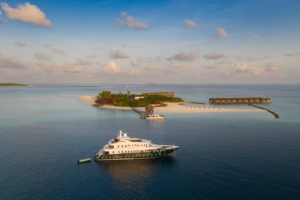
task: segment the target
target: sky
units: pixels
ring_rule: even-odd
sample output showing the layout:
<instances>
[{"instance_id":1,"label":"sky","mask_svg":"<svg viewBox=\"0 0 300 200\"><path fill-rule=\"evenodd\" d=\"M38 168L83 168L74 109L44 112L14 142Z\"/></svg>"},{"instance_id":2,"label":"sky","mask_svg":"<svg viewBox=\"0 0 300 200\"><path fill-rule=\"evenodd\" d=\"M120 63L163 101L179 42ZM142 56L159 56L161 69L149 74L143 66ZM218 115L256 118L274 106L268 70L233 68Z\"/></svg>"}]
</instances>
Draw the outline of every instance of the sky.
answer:
<instances>
[{"instance_id":1,"label":"sky","mask_svg":"<svg viewBox=\"0 0 300 200\"><path fill-rule=\"evenodd\" d=\"M34 0L30 1L10 0L0 2L0 82L37 83L103 84L110 83L138 84L144 83L185 84L300 84L300 0L253 0L249 1L203 0L136 1L90 0Z\"/></svg>"}]
</instances>

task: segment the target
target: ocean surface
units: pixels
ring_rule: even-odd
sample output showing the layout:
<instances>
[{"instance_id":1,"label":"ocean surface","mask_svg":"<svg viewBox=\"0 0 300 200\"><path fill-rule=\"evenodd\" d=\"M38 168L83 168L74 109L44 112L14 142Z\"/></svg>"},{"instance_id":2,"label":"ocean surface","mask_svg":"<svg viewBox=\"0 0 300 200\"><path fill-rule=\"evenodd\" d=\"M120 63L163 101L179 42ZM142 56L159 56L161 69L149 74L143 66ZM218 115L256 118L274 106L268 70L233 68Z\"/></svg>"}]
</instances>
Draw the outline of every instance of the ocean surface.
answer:
<instances>
[{"instance_id":1,"label":"ocean surface","mask_svg":"<svg viewBox=\"0 0 300 200\"><path fill-rule=\"evenodd\" d=\"M96 95L104 90L126 93L126 85L30 85L30 87L0 87L0 199L159 199L300 199L300 85L128 85L131 93L172 91L187 101L208 102L209 97L270 97L273 103L260 105L274 111L280 115L280 120L267 112L223 113L166 114L166 121L150 121L139 119L138 114L132 111L110 110L86 106L77 95ZM130 136L148 139L157 144L175 144L181 148L171 156L158 159L146 160L96 162L77 164L77 159L91 158L111 139L116 137L120 129ZM222 105L228 108L251 108L246 105Z\"/></svg>"}]
</instances>

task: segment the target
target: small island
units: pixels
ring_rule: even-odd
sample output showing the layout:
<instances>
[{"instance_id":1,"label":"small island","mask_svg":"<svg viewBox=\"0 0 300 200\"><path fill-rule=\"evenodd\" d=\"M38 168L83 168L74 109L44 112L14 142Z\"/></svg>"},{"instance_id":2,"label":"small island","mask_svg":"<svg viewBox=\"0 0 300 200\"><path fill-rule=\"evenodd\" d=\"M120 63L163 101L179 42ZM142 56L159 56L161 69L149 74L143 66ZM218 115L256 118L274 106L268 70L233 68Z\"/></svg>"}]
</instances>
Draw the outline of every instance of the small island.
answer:
<instances>
[{"instance_id":1,"label":"small island","mask_svg":"<svg viewBox=\"0 0 300 200\"><path fill-rule=\"evenodd\" d=\"M0 86L14 86L12 87L19 86L29 86L25 84L11 83L0 83Z\"/></svg>"},{"instance_id":2,"label":"small island","mask_svg":"<svg viewBox=\"0 0 300 200\"><path fill-rule=\"evenodd\" d=\"M103 91L97 96L77 96L82 100L85 105L90 106L100 107L103 109L132 110L140 114L145 113L151 108L155 107L155 113L209 113L232 112L266 112L265 110L253 109L246 108L242 109L232 108L222 108L214 106L205 106L205 104L200 102L185 102L181 97L175 97L175 92L157 92L137 94L131 94L127 85L127 92L123 94L122 92L117 93L113 93L110 91Z\"/></svg>"},{"instance_id":3,"label":"small island","mask_svg":"<svg viewBox=\"0 0 300 200\"><path fill-rule=\"evenodd\" d=\"M131 94L128 90L126 94L118 93L115 94L110 91L103 91L96 97L95 104L97 106L102 106L107 105L121 107L144 107L150 104L154 105L156 107L163 107L167 106L166 102L178 103L183 102L184 102L183 99L182 99L178 97L174 97L175 93L173 92L167 92L147 93L143 93L138 95L134 94Z\"/></svg>"}]
</instances>

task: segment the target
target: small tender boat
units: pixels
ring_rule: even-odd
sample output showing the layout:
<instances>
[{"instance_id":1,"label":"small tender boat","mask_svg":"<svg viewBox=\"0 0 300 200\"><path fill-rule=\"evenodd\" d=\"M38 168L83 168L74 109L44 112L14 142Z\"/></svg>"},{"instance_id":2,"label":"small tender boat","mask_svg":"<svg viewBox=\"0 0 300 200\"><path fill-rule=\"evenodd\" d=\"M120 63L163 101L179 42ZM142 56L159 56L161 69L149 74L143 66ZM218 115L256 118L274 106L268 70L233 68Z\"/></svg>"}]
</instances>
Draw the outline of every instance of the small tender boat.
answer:
<instances>
[{"instance_id":1,"label":"small tender boat","mask_svg":"<svg viewBox=\"0 0 300 200\"><path fill-rule=\"evenodd\" d=\"M146 116L146 119L151 120L161 120L165 119L165 116L164 115L152 114L153 115L150 114Z\"/></svg>"},{"instance_id":2,"label":"small tender boat","mask_svg":"<svg viewBox=\"0 0 300 200\"><path fill-rule=\"evenodd\" d=\"M120 160L146 159L159 158L157 157L167 156L176 151L180 146L168 145L162 145L154 144L149 140L142 139L138 138L130 138L127 134L120 131L119 135L116 139L112 139L95 155L94 160L97 161Z\"/></svg>"},{"instance_id":3,"label":"small tender boat","mask_svg":"<svg viewBox=\"0 0 300 200\"><path fill-rule=\"evenodd\" d=\"M85 158L87 159L82 159L77 161L78 163L82 163L91 162L91 158Z\"/></svg>"}]
</instances>

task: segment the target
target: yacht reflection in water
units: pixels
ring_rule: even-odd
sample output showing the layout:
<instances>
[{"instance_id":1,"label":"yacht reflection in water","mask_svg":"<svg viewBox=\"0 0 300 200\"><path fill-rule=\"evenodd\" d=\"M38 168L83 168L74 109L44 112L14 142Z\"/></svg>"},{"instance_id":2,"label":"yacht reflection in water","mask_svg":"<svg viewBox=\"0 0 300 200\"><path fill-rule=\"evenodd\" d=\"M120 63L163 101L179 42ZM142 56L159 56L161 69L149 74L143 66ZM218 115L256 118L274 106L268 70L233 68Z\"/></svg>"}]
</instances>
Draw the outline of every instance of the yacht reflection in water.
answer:
<instances>
[{"instance_id":1,"label":"yacht reflection in water","mask_svg":"<svg viewBox=\"0 0 300 200\"><path fill-rule=\"evenodd\" d=\"M124 183L129 183L138 179L141 180L146 180L150 177L153 172L167 166L172 165L176 163L176 159L170 156L165 156L167 157L156 158L158 159L144 160L138 160L130 161L126 160L115 162L116 161L98 162L98 163L104 170L108 172L110 176L111 176L118 181Z\"/></svg>"}]
</instances>

